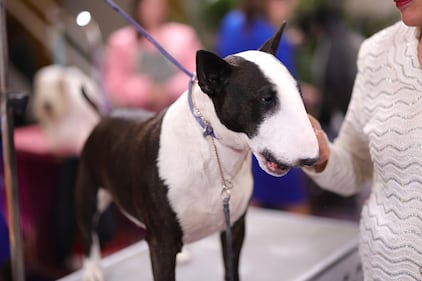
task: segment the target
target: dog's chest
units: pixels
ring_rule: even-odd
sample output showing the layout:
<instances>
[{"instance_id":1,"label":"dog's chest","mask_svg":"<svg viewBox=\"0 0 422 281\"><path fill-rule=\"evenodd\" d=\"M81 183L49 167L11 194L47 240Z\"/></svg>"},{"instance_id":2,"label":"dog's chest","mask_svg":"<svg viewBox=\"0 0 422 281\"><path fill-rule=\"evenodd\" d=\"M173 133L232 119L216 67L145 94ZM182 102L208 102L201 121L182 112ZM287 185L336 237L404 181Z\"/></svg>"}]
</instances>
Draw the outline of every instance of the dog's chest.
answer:
<instances>
[{"instance_id":1,"label":"dog's chest","mask_svg":"<svg viewBox=\"0 0 422 281\"><path fill-rule=\"evenodd\" d=\"M222 196L222 180L217 159L211 141L198 134L198 124L191 122L191 116L181 116L169 110L164 118L161 130L161 135L158 166L160 176L168 187L168 199L179 220L184 236L184 243L193 242L216 232L224 230L225 225ZM224 150L221 146L217 146L219 156L223 169L225 178L231 180L233 187L231 191L230 208L232 224L246 211L252 191L251 158L247 151ZM181 122L183 130L178 130L174 123Z\"/></svg>"}]
</instances>

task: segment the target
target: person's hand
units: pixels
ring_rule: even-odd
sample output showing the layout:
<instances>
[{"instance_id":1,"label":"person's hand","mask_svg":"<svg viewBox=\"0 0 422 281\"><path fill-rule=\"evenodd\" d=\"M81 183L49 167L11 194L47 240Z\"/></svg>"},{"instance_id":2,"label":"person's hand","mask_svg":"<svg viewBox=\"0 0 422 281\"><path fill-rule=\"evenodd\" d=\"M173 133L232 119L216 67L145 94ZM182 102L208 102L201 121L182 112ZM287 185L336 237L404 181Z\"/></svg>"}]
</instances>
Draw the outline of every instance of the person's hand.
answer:
<instances>
[{"instance_id":1,"label":"person's hand","mask_svg":"<svg viewBox=\"0 0 422 281\"><path fill-rule=\"evenodd\" d=\"M328 140L318 121L312 116L308 114L311 124L313 128L318 141L319 147L319 159L313 166L308 168L309 170L309 168L316 172L321 172L325 169L330 153L329 145Z\"/></svg>"}]
</instances>

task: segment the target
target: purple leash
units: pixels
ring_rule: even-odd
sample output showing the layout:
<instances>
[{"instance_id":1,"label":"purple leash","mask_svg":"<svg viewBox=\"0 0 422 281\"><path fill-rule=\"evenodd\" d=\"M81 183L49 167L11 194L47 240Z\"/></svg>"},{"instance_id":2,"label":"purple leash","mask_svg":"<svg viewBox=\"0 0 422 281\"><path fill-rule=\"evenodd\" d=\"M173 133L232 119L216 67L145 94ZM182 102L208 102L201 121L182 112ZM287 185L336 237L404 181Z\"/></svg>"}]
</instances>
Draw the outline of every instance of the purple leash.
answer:
<instances>
[{"instance_id":1,"label":"purple leash","mask_svg":"<svg viewBox=\"0 0 422 281\"><path fill-rule=\"evenodd\" d=\"M205 137L210 136L214 138L215 138L215 135L212 127L209 122L202 118L201 117L200 113L197 113L194 106L192 96L192 92L193 86L196 80L196 76L193 76L189 82L188 93L188 102L190 110L192 114L196 120L203 130L203 136Z\"/></svg>"}]
</instances>

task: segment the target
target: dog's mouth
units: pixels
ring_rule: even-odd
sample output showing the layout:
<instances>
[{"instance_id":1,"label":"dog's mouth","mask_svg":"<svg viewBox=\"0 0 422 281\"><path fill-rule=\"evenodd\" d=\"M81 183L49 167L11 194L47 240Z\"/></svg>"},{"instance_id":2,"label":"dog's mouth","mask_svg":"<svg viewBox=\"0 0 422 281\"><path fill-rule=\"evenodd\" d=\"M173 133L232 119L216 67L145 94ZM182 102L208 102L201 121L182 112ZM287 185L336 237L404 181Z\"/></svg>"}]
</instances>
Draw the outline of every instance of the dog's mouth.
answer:
<instances>
[{"instance_id":1,"label":"dog's mouth","mask_svg":"<svg viewBox=\"0 0 422 281\"><path fill-rule=\"evenodd\" d=\"M275 176L282 176L286 174L289 170L291 167L276 160L274 156L270 153L266 151L264 151L261 155L264 160L266 170L271 174Z\"/></svg>"},{"instance_id":2,"label":"dog's mouth","mask_svg":"<svg viewBox=\"0 0 422 281\"><path fill-rule=\"evenodd\" d=\"M265 163L267 168L270 172L279 176L281 176L285 174L289 171L290 167L273 162L266 159L266 163Z\"/></svg>"}]
</instances>

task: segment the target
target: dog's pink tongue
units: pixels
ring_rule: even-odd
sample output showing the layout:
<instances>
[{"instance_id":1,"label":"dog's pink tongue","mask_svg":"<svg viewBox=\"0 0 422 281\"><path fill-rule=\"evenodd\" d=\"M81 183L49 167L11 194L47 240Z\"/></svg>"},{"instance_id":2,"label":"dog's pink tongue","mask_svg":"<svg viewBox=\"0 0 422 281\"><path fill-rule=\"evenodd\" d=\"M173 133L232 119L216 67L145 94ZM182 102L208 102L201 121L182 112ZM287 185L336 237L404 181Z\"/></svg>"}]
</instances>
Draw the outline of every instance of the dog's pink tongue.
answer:
<instances>
[{"instance_id":1,"label":"dog's pink tongue","mask_svg":"<svg viewBox=\"0 0 422 281\"><path fill-rule=\"evenodd\" d=\"M289 169L286 167L282 167L278 164L274 162L270 161L268 161L266 162L266 166L268 170L268 171L275 175L280 176L281 176L287 173Z\"/></svg>"},{"instance_id":2,"label":"dog's pink tongue","mask_svg":"<svg viewBox=\"0 0 422 281\"><path fill-rule=\"evenodd\" d=\"M275 163L270 161L267 161L267 167L270 171L275 172L279 171L280 169L278 165L278 164Z\"/></svg>"}]
</instances>

